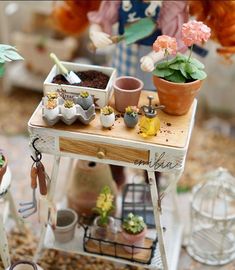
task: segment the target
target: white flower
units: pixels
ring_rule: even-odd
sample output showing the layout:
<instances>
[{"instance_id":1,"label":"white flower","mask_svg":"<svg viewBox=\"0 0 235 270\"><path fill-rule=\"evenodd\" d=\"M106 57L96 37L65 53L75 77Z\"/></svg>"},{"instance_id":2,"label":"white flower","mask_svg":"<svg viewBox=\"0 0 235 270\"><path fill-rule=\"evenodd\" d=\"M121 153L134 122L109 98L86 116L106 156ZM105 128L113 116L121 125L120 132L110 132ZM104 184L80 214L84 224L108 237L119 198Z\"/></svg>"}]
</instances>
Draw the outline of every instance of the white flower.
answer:
<instances>
[{"instance_id":1,"label":"white flower","mask_svg":"<svg viewBox=\"0 0 235 270\"><path fill-rule=\"evenodd\" d=\"M133 213L129 213L128 215L128 219L129 217L130 219L134 217Z\"/></svg>"},{"instance_id":2,"label":"white flower","mask_svg":"<svg viewBox=\"0 0 235 270\"><path fill-rule=\"evenodd\" d=\"M127 223L131 226L134 226L136 224L132 221L130 221Z\"/></svg>"},{"instance_id":3,"label":"white flower","mask_svg":"<svg viewBox=\"0 0 235 270\"><path fill-rule=\"evenodd\" d=\"M144 221L142 216L139 216L138 220L139 218L139 221Z\"/></svg>"}]
</instances>

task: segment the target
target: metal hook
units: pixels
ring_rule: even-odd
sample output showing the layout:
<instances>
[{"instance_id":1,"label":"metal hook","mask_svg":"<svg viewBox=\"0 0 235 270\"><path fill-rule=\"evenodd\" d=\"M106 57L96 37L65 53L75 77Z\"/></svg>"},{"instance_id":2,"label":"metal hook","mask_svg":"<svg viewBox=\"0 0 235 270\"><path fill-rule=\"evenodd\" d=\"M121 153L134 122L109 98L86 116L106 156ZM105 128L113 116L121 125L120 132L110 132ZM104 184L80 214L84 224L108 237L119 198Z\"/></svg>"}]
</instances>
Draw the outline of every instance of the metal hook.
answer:
<instances>
[{"instance_id":1,"label":"metal hook","mask_svg":"<svg viewBox=\"0 0 235 270\"><path fill-rule=\"evenodd\" d=\"M41 161L42 157L42 155L40 151L36 148L35 143L38 139L39 141L39 138L35 138L32 143L32 147L34 148L35 152L36 159L31 155L32 160L36 163Z\"/></svg>"}]
</instances>

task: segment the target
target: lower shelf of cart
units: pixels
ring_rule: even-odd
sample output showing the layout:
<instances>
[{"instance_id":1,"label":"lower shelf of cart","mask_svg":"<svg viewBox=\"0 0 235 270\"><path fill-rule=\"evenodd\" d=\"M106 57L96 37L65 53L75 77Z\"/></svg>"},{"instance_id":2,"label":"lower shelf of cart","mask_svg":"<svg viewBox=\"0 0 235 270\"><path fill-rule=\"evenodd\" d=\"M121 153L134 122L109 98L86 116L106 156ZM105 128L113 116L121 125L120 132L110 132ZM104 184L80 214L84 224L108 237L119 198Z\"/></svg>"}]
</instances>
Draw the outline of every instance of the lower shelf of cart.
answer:
<instances>
[{"instance_id":1,"label":"lower shelf of cart","mask_svg":"<svg viewBox=\"0 0 235 270\"><path fill-rule=\"evenodd\" d=\"M56 241L55 242L54 235L52 229L48 226L45 239L44 247L48 249L55 249L67 252L75 253L88 256L92 256L101 258L109 260L120 263L133 265L143 267L149 268L162 269L162 264L159 251L158 248L158 244L154 252L154 256L152 260L151 264L146 264L134 262L128 261L130 260L121 259L110 256L95 254L94 254L84 251L83 244L84 229L83 228L79 228L76 230L74 239L72 241L65 243L60 243ZM150 234L151 236L151 232L150 230Z\"/></svg>"},{"instance_id":2,"label":"lower shelf of cart","mask_svg":"<svg viewBox=\"0 0 235 270\"><path fill-rule=\"evenodd\" d=\"M44 244L44 248L50 249L54 249L63 251L73 253L89 256L92 256L109 260L120 263L126 264L143 267L151 269L163 269L162 262L159 250L159 244L157 244L154 253L153 257L150 264L145 264L129 261L130 260L121 259L110 256L94 254L84 251L83 246L83 242L84 230L83 228L79 228L76 230L74 239L72 241L65 243L59 243L55 241L53 232L50 226L48 226L47 230ZM167 229L167 230L164 234L166 249L169 265L169 270L173 270L177 269L178 259L181 245L182 229L182 225L175 223L172 228ZM149 230L150 235L151 237L151 230Z\"/></svg>"}]
</instances>

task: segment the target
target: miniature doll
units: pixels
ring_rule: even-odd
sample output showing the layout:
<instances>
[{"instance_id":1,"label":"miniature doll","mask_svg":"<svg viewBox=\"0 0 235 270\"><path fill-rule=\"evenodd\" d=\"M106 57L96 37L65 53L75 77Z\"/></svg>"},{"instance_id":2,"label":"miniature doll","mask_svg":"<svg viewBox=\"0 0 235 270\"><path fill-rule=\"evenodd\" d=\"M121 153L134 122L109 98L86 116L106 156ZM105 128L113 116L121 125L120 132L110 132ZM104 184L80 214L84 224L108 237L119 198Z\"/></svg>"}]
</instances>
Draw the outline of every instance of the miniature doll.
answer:
<instances>
[{"instance_id":1,"label":"miniature doll","mask_svg":"<svg viewBox=\"0 0 235 270\"><path fill-rule=\"evenodd\" d=\"M88 13L88 17L91 24L90 31L90 37L92 41L97 48L104 48L112 44L110 37L112 31L112 27L117 21L119 24L118 30L120 35L124 33L124 27L128 24L136 21L142 18L149 17L156 21L157 26L155 32L151 35L127 47L124 40L118 44L114 54L112 65L117 69L118 76L124 75L137 77L143 81L146 89L153 89L151 74L145 73L141 70L147 71L154 68L154 62L161 60L164 56L162 52L158 53L152 52L148 54L151 50L151 46L159 35L164 34L176 37L177 41L179 42L181 51L187 50L180 39L181 33L180 33L182 24L188 21L188 17L187 2L183 1L154 1L134 0L122 1L102 1L99 10ZM141 62L141 66L139 65L139 61Z\"/></svg>"}]
</instances>

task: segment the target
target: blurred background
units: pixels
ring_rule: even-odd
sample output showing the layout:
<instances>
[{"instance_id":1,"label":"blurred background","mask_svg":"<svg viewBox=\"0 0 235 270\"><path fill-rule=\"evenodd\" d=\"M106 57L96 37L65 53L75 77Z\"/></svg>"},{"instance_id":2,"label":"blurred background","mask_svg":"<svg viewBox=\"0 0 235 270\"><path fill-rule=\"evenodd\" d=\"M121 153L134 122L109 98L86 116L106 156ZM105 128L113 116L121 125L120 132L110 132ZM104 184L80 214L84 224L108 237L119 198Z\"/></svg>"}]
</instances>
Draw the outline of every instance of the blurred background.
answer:
<instances>
[{"instance_id":1,"label":"blurred background","mask_svg":"<svg viewBox=\"0 0 235 270\"><path fill-rule=\"evenodd\" d=\"M101 50L94 54L88 50L88 31L85 21L84 27L76 37L64 34L57 30L51 19L55 5L60 5L63 1L0 1L0 43L14 45L25 59L24 61L17 61L6 65L6 71L4 77L0 79L0 148L4 150L8 157L13 176L12 192L17 204L23 197L31 197L27 193L28 187L29 171L31 164L28 145L27 123L31 115L42 98L43 83L53 64L48 56L50 52L54 52L62 60L101 65L108 65L111 55L116 46ZM205 58L196 57L205 64L208 76L200 92L196 122L188 154L185 172L179 184L179 190L182 194L182 207L188 203L190 196L188 192L204 172L214 169L220 166L227 168L235 176L235 66L234 57L227 60L216 53L217 44L211 41L206 44L208 54ZM182 251L179 269L211 269L194 262ZM64 160L60 175L61 181L56 197L60 200L63 181L66 174L66 170L69 160ZM46 156L46 163L49 170L51 158Z\"/></svg>"}]
</instances>

